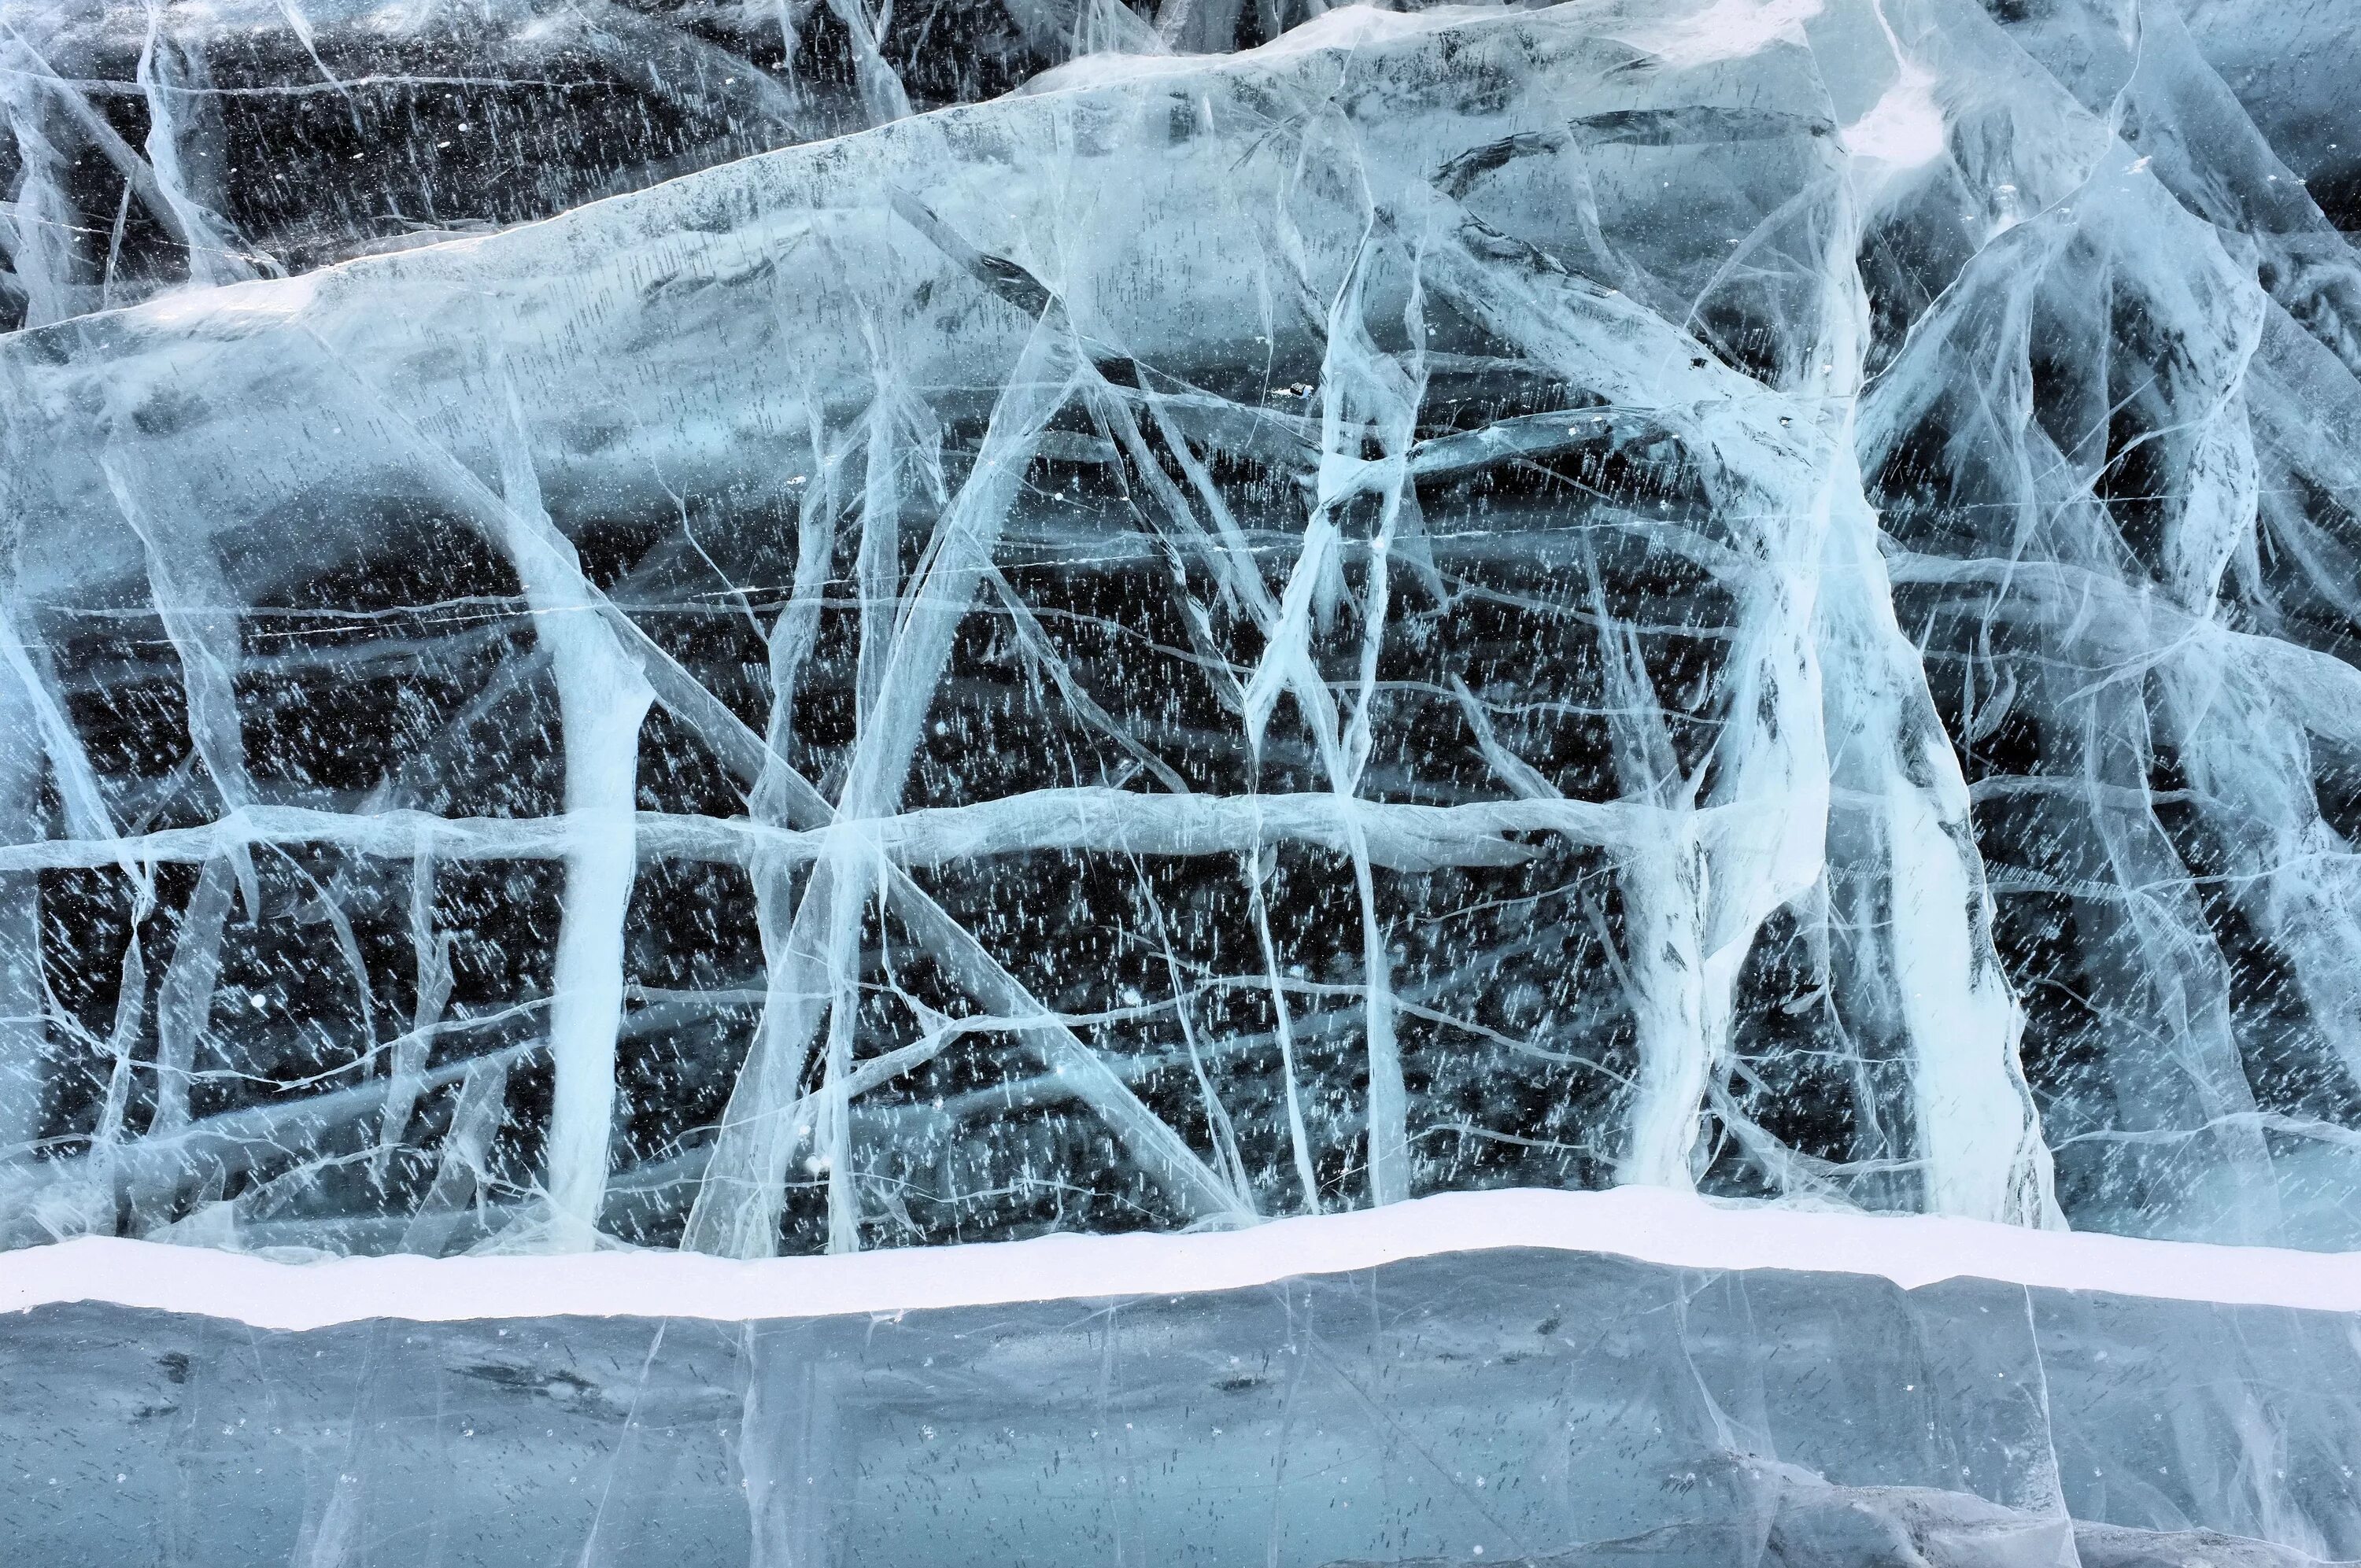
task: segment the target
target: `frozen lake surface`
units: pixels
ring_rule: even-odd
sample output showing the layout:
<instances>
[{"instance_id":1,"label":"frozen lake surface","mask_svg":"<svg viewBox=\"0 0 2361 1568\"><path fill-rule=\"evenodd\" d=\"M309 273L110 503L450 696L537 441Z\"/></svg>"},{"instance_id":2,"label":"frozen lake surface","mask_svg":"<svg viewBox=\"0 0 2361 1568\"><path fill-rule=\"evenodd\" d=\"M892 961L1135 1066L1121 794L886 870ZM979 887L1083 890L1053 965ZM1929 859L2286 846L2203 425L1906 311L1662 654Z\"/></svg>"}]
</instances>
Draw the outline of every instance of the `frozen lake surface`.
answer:
<instances>
[{"instance_id":1,"label":"frozen lake surface","mask_svg":"<svg viewBox=\"0 0 2361 1568\"><path fill-rule=\"evenodd\" d=\"M2361 1560L2361 37L2350 0L1596 0L1434 6L1196 0L0 0L0 1563L330 1568L1545 1563L1828 1568L2270 1568Z\"/></svg>"},{"instance_id":2,"label":"frozen lake surface","mask_svg":"<svg viewBox=\"0 0 2361 1568\"><path fill-rule=\"evenodd\" d=\"M643 1254L588 1260L359 1261L296 1266L231 1258L193 1288L215 1316L28 1295L157 1294L126 1266L164 1261L123 1242L57 1249L1 1317L0 1524L20 1562L595 1563L1326 1563L1378 1561L1973 1565L2290 1564L2361 1557L2361 1260L2259 1253L2243 1274L2202 1248L1950 1226L1949 1252L2083 1288L1957 1277L1905 1288L1884 1277L1936 1270L1924 1221L1725 1212L1657 1196L1500 1192L1277 1225L1197 1249L1183 1238L1067 1238L929 1253L932 1273L880 1268L911 1255L728 1264ZM2094 1284L2219 1278L2225 1293L2308 1299L2310 1307L2158 1299ZM1687 1267L1578 1249L1586 1245L1689 1254ZM339 1280L380 1282L381 1320ZM1188 1273L1235 1288L1177 1288Z\"/></svg>"}]
</instances>

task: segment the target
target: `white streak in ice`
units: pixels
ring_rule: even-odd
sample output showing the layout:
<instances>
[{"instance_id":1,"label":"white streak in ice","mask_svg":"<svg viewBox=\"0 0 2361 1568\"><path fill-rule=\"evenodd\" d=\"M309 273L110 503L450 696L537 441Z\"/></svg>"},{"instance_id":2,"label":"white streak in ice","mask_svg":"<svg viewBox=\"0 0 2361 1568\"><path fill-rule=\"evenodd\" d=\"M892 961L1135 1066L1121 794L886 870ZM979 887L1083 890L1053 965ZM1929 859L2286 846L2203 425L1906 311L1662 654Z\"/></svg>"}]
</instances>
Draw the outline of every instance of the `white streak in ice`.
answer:
<instances>
[{"instance_id":1,"label":"white streak in ice","mask_svg":"<svg viewBox=\"0 0 2361 1568\"><path fill-rule=\"evenodd\" d=\"M2330 1255L2046 1231L1940 1216L1888 1216L1715 1203L1664 1189L1630 1187L1602 1191L1516 1190L1437 1195L1382 1208L1278 1221L1240 1231L1191 1234L1054 1235L1017 1242L743 1261L652 1250L569 1256L369 1257L293 1264L208 1250L94 1236L12 1255L0 1285L0 1312L81 1300L224 1318L267 1330L300 1330L385 1317L418 1321L583 1315L737 1321L1245 1288L1291 1277L1362 1270L1401 1259L1509 1248L1602 1253L1695 1270L1777 1270L1867 1275L1911 1288L1954 1277L1982 1277L2041 1288L2330 1311L2361 1311L2361 1254Z\"/></svg>"}]
</instances>

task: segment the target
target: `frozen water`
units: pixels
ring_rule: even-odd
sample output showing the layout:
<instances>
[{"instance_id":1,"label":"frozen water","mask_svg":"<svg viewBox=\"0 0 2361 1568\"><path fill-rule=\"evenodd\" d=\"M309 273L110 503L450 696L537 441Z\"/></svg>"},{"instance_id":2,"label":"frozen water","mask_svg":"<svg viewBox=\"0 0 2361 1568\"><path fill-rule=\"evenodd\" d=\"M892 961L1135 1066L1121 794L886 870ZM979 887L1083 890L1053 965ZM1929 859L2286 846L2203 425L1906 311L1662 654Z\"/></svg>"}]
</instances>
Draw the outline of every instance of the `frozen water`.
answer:
<instances>
[{"instance_id":1,"label":"frozen water","mask_svg":"<svg viewBox=\"0 0 2361 1568\"><path fill-rule=\"evenodd\" d=\"M609 1242L752 1256L1089 1230L1218 1228L1463 1189L1638 1184L1803 1204L2325 1249L2361 1246L2361 294L2343 110L2354 33L2332 7L2044 0L1586 0L1537 8L1304 11L1275 0L670 7L161 0L139 6L0 5L12 332L1 336L0 1240L95 1234L336 1252L578 1251Z\"/></svg>"},{"instance_id":2,"label":"frozen water","mask_svg":"<svg viewBox=\"0 0 2361 1568\"><path fill-rule=\"evenodd\" d=\"M0 0L0 1560L42 1564L1193 1563L2284 1568L2361 1556L2361 32L2345 0L1618 0L1393 9L1268 0Z\"/></svg>"},{"instance_id":3,"label":"frozen water","mask_svg":"<svg viewBox=\"0 0 2361 1568\"><path fill-rule=\"evenodd\" d=\"M324 1317L306 1331L54 1297L0 1318L0 1377L11 1393L0 1436L0 1530L26 1563L597 1564L1468 1563L1861 1568L2292 1568L2361 1556L2361 1260L2278 1254L2283 1273L2341 1277L2341 1311L2167 1300L1960 1277L1906 1288L1827 1265L1891 1268L1927 1228L1989 1266L2111 1251L2118 1265L2202 1251L2179 1244L2039 1236L1965 1222L1710 1213L1693 1199L1627 1194L1467 1194L1211 1237L1058 1237L995 1246L731 1264L675 1255L278 1264L225 1256L199 1271L244 1277L243 1311L284 1324L319 1277L529 1283L511 1310L476 1300L460 1321ZM1424 1256L1433 1247L1513 1238L1517 1209L1593 1246L1698 1232L1776 1236L1795 1267L1677 1267L1543 1245ZM630 1278L631 1316L566 1315L568 1281ZM161 1247L86 1239L55 1257L136 1253L123 1284ZM1194 1263L1208 1283L1268 1282L1224 1290L1170 1288ZM1332 1249L1339 1227L1361 1238L1360 1266ZM2272 1262L2258 1254L2250 1284L2267 1303ZM403 1312L438 1309L434 1288L409 1290ZM1344 1271L1286 1279L1305 1260ZM1031 1276L1034 1301L998 1296Z\"/></svg>"}]
</instances>

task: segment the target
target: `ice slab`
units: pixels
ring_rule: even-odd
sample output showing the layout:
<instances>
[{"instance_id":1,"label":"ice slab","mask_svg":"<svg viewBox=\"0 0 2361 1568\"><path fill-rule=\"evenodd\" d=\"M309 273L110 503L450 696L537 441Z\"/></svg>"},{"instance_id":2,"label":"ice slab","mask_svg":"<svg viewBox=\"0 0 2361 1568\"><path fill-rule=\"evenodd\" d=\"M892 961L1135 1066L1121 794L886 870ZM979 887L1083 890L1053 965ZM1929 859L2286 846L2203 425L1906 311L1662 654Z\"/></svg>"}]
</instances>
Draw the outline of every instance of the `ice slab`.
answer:
<instances>
[{"instance_id":1,"label":"ice slab","mask_svg":"<svg viewBox=\"0 0 2361 1568\"><path fill-rule=\"evenodd\" d=\"M929 1271L894 1270L910 1254L737 1264L666 1255L566 1259L353 1260L299 1266L224 1256L188 1276L204 1306L207 1277L246 1277L246 1313L267 1323L346 1318L355 1303L311 1304L305 1277L379 1282L394 1314L442 1300L495 1316L366 1318L302 1330L102 1301L49 1301L1 1315L0 1529L23 1562L532 1563L819 1563L1374 1562L1876 1565L2301 1565L2361 1555L2361 1340L2350 1267L2309 1255L2289 1266L2342 1270L2342 1310L2146 1297L1957 1276L1906 1287L1868 1270L1924 1277L1945 1265L2048 1254L2136 1284L2123 1258L2179 1256L2154 1279L2258 1297L2275 1287L2198 1247L2007 1230L1980 1253L1965 1223L1749 1212L1715 1219L1630 1193L1453 1195L1373 1213L1279 1223L1245 1236L1071 1238L928 1251ZM1631 1251L1688 1251L1686 1267L1581 1249L1605 1230ZM49 1266L138 1245L87 1241L33 1256Z\"/></svg>"},{"instance_id":2,"label":"ice slab","mask_svg":"<svg viewBox=\"0 0 2361 1568\"><path fill-rule=\"evenodd\" d=\"M1301 0L0 0L0 1563L299 1568L1042 1563L1763 1568L2321 1568L2361 1551L2361 127L2348 106L2360 33L2330 0L1602 0L1396 9Z\"/></svg>"},{"instance_id":3,"label":"ice slab","mask_svg":"<svg viewBox=\"0 0 2361 1568\"><path fill-rule=\"evenodd\" d=\"M1191 1231L1486 1188L1645 1186L1838 1208L2319 1249L2361 1246L2361 686L2350 639L2361 560L2361 269L2308 171L2326 64L2240 76L2218 10L2081 0L1612 0L1422 10L1015 5L704 11L286 5L8 12L9 272L29 325L0 336L0 1244L97 1235L352 1253L571 1252L617 1242L746 1257L1126 1229ZM503 183L438 162L446 117L547 175L466 235L378 255L381 213L324 170L400 144L387 211ZM115 197L105 275L97 275L91 181ZM2255 38L2317 38L2313 12L2287 5ZM291 193L268 223L237 179Z\"/></svg>"}]
</instances>

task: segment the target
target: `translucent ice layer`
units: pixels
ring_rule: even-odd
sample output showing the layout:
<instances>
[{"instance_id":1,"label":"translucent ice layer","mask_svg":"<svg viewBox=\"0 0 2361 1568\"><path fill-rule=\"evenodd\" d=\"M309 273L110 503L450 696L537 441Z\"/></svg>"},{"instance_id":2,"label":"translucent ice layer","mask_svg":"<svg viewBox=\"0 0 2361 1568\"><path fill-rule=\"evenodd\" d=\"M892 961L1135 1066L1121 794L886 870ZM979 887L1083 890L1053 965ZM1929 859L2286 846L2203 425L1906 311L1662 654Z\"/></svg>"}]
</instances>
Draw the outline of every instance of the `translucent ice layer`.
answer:
<instances>
[{"instance_id":1,"label":"translucent ice layer","mask_svg":"<svg viewBox=\"0 0 2361 1568\"><path fill-rule=\"evenodd\" d=\"M530 1278L553 1288L633 1277L635 1316L606 1317L607 1291L465 1320L331 1321L303 1332L64 1298L0 1316L0 1525L14 1562L349 1564L954 1564L1518 1563L1565 1568L2301 1568L2361 1553L2361 1260L2279 1254L2283 1271L2341 1280L2344 1311L2210 1303L1958 1278L1907 1288L1828 1266L1889 1266L1931 1229L1988 1265L2092 1254L2197 1271L2211 1249L1920 1219L1708 1213L1669 1194L1470 1194L1214 1237L1055 1237L1002 1245L736 1264L675 1255L276 1264L179 1254L190 1272L245 1279L247 1309L279 1321L321 1276L418 1281L394 1310L435 1310L442 1283ZM1513 1236L1517 1209L1590 1245L1696 1228L1729 1241L1776 1236L1794 1267L1677 1267L1544 1245L1428 1255L1432 1248ZM1268 1266L1251 1288L1173 1288L1180 1256L1260 1250ZM1290 1279L1286 1254L1335 1267L1339 1229L1394 1261ZM119 1252L167 1253L135 1242L80 1241L38 1262ZM2261 1257L2226 1288L2273 1287ZM720 1276L744 1286L718 1309L703 1287ZM1007 1299L1028 1273L1041 1299Z\"/></svg>"},{"instance_id":2,"label":"translucent ice layer","mask_svg":"<svg viewBox=\"0 0 2361 1568\"><path fill-rule=\"evenodd\" d=\"M1457 1189L1644 1184L1806 1204L2322 1248L2361 1246L2361 273L2324 201L2349 191L2350 34L2311 9L2078 0L1620 0L1399 13L1224 3L724 8L273 5L0 9L0 75L16 164L4 225L16 330L0 340L0 1240L102 1234L346 1252L584 1249L609 1241L751 1256L1080 1230L1220 1228Z\"/></svg>"}]
</instances>

